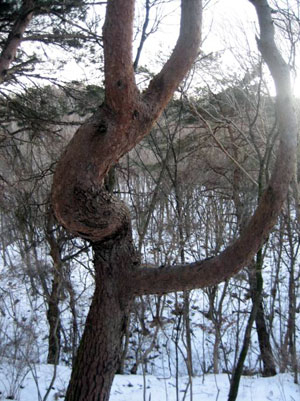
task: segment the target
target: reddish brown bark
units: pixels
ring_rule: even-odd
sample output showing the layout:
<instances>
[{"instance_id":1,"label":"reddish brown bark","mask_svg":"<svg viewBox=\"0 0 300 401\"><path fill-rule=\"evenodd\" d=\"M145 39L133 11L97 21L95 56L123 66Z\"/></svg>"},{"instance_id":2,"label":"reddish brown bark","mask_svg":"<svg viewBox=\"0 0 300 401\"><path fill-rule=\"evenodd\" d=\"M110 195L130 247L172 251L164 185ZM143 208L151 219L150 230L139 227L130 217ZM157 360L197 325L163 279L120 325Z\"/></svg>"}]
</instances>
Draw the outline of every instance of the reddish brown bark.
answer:
<instances>
[{"instance_id":1,"label":"reddish brown bark","mask_svg":"<svg viewBox=\"0 0 300 401\"><path fill-rule=\"evenodd\" d=\"M96 289L87 319L84 333L79 347L65 401L105 401L109 400L110 390L115 372L118 366L121 355L121 346L122 336L126 329L126 321L132 298L125 290L124 284L127 280L127 272L131 270L136 257L130 234L129 227L117 238L93 245L95 256L94 260L96 283Z\"/></svg>"},{"instance_id":2,"label":"reddish brown bark","mask_svg":"<svg viewBox=\"0 0 300 401\"><path fill-rule=\"evenodd\" d=\"M137 144L150 130L184 76L188 71L197 55L200 42L201 12L201 0L183 0L181 29L177 44L169 60L158 75L153 79L144 94L140 94L136 88L131 57L132 24L134 1L113 0L108 3L106 19L103 32L105 61L105 102L94 116L78 130L58 164L54 178L53 191L53 206L58 220L74 234L94 241L98 241L116 232L123 226L126 213L121 203L104 194L102 188L103 178L114 163Z\"/></svg>"},{"instance_id":3,"label":"reddish brown bark","mask_svg":"<svg viewBox=\"0 0 300 401\"><path fill-rule=\"evenodd\" d=\"M7 75L10 65L14 61L18 47L19 47L23 37L23 35L33 16L33 9L35 1L33 0L22 0L22 6L20 10L19 15L15 22L9 35L7 39L4 47L0 56L0 84L4 81Z\"/></svg>"}]
</instances>

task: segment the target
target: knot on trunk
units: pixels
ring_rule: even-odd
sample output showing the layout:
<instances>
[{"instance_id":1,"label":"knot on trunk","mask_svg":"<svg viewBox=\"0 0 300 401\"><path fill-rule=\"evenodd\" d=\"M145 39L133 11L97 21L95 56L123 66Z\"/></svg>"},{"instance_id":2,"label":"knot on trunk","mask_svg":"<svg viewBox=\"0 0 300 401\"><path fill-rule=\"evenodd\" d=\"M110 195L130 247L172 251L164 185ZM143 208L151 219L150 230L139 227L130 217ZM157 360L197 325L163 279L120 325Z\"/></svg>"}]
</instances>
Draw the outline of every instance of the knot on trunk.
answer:
<instances>
[{"instance_id":1,"label":"knot on trunk","mask_svg":"<svg viewBox=\"0 0 300 401\"><path fill-rule=\"evenodd\" d=\"M128 229L130 222L130 217L128 208L126 204L109 193L101 186L97 187L83 188L80 186L74 186L71 196L69 196L68 203L64 202L64 207L60 209L59 218L60 222L72 233L76 236L83 238L92 242L97 242L117 236L121 232Z\"/></svg>"}]
</instances>

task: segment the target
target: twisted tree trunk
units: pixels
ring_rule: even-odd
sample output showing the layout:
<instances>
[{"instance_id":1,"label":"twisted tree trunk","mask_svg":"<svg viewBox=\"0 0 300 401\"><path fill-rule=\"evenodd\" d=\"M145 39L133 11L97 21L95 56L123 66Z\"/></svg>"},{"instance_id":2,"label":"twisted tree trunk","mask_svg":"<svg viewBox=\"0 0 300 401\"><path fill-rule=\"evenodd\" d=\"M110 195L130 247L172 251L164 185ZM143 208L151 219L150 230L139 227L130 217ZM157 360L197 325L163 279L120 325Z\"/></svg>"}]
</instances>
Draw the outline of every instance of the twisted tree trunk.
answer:
<instances>
[{"instance_id":1,"label":"twisted tree trunk","mask_svg":"<svg viewBox=\"0 0 300 401\"><path fill-rule=\"evenodd\" d=\"M139 267L131 240L130 218L126 206L103 189L103 180L112 165L139 142L149 131L197 56L200 39L201 17L201 0L182 0L180 34L173 53L159 74L154 77L146 91L141 95L135 85L132 58L132 28L134 9L134 0L110 0L107 4L106 20L103 33L105 64L105 102L90 120L80 127L57 165L52 192L52 202L58 221L74 234L92 242L95 254L96 288L83 337L79 349L66 397L66 401L108 401L111 384L118 364L121 341L129 305L135 295L162 293L187 290L216 284L235 274L253 258L275 223L285 198L293 174L296 148L297 126L292 101L288 67L283 60L274 42L274 31L270 8L266 0L251 0L257 9L261 30L261 38L257 42L275 80L277 91L277 102L280 137L280 145L273 175L254 215L240 237L218 256L208 260L157 269Z\"/></svg>"}]
</instances>

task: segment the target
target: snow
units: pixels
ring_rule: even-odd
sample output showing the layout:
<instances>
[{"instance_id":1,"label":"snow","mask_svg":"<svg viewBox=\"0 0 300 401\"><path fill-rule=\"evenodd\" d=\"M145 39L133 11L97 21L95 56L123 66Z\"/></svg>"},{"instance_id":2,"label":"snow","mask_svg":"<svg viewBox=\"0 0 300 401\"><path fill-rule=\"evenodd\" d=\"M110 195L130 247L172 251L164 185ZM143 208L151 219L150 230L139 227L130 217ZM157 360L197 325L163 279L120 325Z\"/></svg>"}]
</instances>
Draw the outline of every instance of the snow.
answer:
<instances>
[{"instance_id":1,"label":"snow","mask_svg":"<svg viewBox=\"0 0 300 401\"><path fill-rule=\"evenodd\" d=\"M165 378L148 375L144 377L140 375L116 375L112 388L110 401L139 401L143 400L162 401L171 401L176 400L176 378ZM242 377L237 401L300 401L300 385L294 384L292 374L280 374L271 378L254 377ZM14 399L21 401L38 401L43 399L52 380L54 371L54 367L50 365L28 365L29 372L19 385ZM207 401L212 400L223 401L227 400L229 385L229 379L226 374L208 375L193 378L192 383L193 400ZM70 375L70 369L63 366L56 366L56 377L47 400L56 400L63 399ZM0 371L0 399L6 399L12 387L12 371L15 365L6 362L1 364ZM190 392L188 376L178 377L178 400L190 399Z\"/></svg>"}]
</instances>

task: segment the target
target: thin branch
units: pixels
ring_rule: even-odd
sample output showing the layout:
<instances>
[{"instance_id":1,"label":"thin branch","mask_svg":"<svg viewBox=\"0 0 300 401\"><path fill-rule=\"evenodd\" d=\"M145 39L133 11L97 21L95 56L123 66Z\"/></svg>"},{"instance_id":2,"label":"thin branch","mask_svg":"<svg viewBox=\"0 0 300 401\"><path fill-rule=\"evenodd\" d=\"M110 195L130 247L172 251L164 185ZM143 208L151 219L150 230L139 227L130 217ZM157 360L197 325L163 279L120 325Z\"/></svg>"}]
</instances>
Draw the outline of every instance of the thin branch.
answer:
<instances>
[{"instance_id":1,"label":"thin branch","mask_svg":"<svg viewBox=\"0 0 300 401\"><path fill-rule=\"evenodd\" d=\"M133 66L134 64L134 70L136 71L139 61L142 50L143 47L148 35L146 33L149 22L150 10L150 0L146 0L145 9L146 7L145 14L145 18L144 23L142 28L142 32L139 46L137 52L135 60Z\"/></svg>"},{"instance_id":2,"label":"thin branch","mask_svg":"<svg viewBox=\"0 0 300 401\"><path fill-rule=\"evenodd\" d=\"M210 124L209 124L207 120L205 120L197 110L194 104L190 102L189 103L194 113L199 119L199 120L203 122L208 131L211 135L219 147L232 162L247 176L254 185L258 186L258 184L255 180L243 167L226 149L216 136L213 131Z\"/></svg>"}]
</instances>

